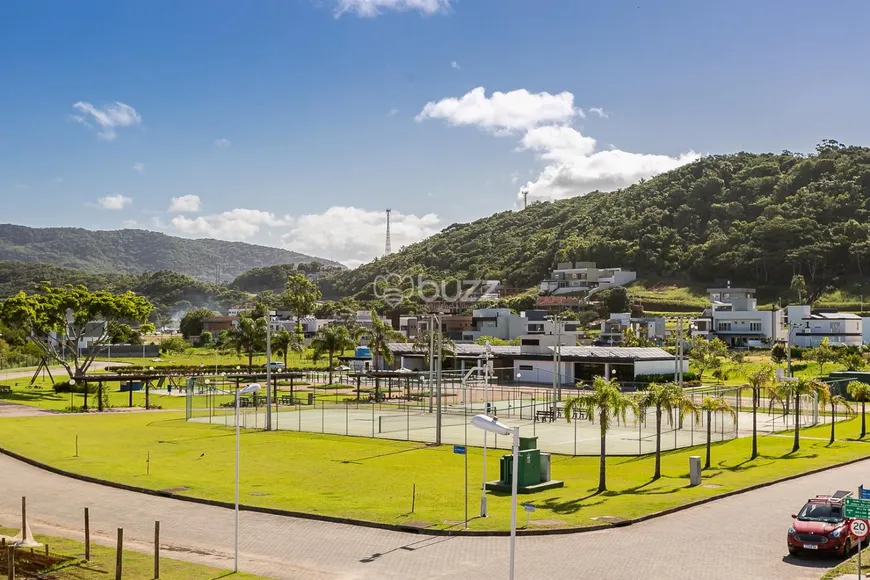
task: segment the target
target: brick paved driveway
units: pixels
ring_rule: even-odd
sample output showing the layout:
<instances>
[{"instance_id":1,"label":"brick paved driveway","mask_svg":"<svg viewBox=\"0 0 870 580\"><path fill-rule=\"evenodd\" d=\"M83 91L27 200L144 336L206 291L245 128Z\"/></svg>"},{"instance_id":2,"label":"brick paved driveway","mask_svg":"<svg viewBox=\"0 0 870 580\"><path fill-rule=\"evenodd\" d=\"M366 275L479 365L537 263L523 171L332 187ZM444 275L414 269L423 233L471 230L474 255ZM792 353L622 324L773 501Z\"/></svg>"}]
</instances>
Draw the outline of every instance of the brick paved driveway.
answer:
<instances>
[{"instance_id":1,"label":"brick paved driveway","mask_svg":"<svg viewBox=\"0 0 870 580\"><path fill-rule=\"evenodd\" d=\"M840 489L855 489L859 483L870 483L870 462L863 462L741 495L626 528L571 535L518 538L518 579L575 580L581 578L611 580L669 580L687 578L695 580L815 580L837 561L816 559L796 560L785 556L785 533L792 514L809 495ZM505 579L508 538L445 538L424 536L242 512L243 569L280 579L305 580ZM81 507L91 507L92 527L109 538L117 527L125 528L125 537L146 550L155 518L161 521L161 539L177 551L172 556L231 567L233 511L131 493L53 475L0 455L0 523L14 525L22 495L28 495L28 512L36 526L81 530Z\"/></svg>"}]
</instances>

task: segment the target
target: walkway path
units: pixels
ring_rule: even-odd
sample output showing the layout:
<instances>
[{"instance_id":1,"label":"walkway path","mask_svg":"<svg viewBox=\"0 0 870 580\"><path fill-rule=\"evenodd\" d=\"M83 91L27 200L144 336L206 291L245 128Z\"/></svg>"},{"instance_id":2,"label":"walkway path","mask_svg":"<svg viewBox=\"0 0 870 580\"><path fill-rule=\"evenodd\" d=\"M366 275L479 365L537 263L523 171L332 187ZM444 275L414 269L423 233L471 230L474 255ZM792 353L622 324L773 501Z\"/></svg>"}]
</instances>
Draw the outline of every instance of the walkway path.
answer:
<instances>
[{"instance_id":1,"label":"walkway path","mask_svg":"<svg viewBox=\"0 0 870 580\"><path fill-rule=\"evenodd\" d=\"M811 495L842 489L853 489L870 479L869 462L863 462L733 497L629 527L589 533L555 536L519 537L517 543L518 579L574 580L581 577L609 580L666 580L689 577L698 580L815 580L837 560L785 558L785 534L792 514ZM451 538L433 537L243 512L241 533L242 569L280 579L299 580L353 580L458 579L501 580L506 577L508 538ZM161 520L161 539L174 553L168 556L232 567L233 511L117 490L54 475L0 455L0 523L15 526L20 508L20 497L26 494L33 527L80 537L82 507L90 506L92 528L108 539L117 527L125 528L125 538L146 548L153 529L153 520Z\"/></svg>"}]
</instances>

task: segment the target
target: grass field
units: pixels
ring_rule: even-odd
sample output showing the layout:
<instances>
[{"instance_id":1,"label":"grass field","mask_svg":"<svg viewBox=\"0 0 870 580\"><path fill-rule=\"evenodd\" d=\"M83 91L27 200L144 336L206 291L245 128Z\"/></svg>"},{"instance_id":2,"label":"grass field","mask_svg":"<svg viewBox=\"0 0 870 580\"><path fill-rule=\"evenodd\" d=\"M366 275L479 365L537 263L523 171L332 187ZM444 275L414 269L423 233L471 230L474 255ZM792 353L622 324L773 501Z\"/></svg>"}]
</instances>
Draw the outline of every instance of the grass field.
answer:
<instances>
[{"instance_id":1,"label":"grass field","mask_svg":"<svg viewBox=\"0 0 870 580\"><path fill-rule=\"evenodd\" d=\"M92 543L90 553L91 560L84 562L84 547L82 543L64 538L35 534L35 538L42 543L48 545L51 553L74 558L68 564L64 564L53 571L50 578L60 580L92 580L114 578L116 565L116 556L115 549ZM240 580L267 580L263 577L244 573L235 574L230 571L210 567L161 557L160 564L160 579L165 580L208 580L222 578L228 578ZM153 577L153 555L128 550L124 550L122 571L125 578L144 579ZM0 527L0 535L15 535L18 530Z\"/></svg>"},{"instance_id":2,"label":"grass field","mask_svg":"<svg viewBox=\"0 0 870 580\"><path fill-rule=\"evenodd\" d=\"M820 580L835 580L840 577L849 574L857 575L858 569L857 558L857 554L833 568L823 575ZM867 545L865 540L862 544L862 577L866 576L870 567L870 551L863 547Z\"/></svg>"},{"instance_id":3,"label":"grass field","mask_svg":"<svg viewBox=\"0 0 870 580\"><path fill-rule=\"evenodd\" d=\"M396 524L419 520L444 529L464 519L464 456L454 455L450 446L436 447L418 443L289 432L247 432L242 435L242 502L248 504ZM72 415L4 419L0 424L0 446L66 470L153 489L187 487L186 495L233 501L234 439L232 428L185 423L178 413L138 413L134 414ZM721 487L688 487L688 456L704 453L696 447L663 455L663 478L652 483L653 457L608 459L608 493L596 494L598 458L553 456L553 478L565 480L565 487L527 497L538 506L533 518L559 520L558 526L590 526L601 516L635 517L773 479L865 456L870 448L864 441L840 440L828 448L826 442L829 426L801 430L805 436L800 453L790 454L791 440L788 436L767 436L760 440L761 458L748 462L750 441L743 438L713 445L713 469L705 471L705 481ZM471 520L471 529L506 529L509 524L509 494L490 494L490 518ZM478 502L482 450L469 448L469 515L474 516ZM838 424L837 435L845 439L857 436L860 422L855 419ZM505 452L489 450L488 478L497 479L499 457ZM415 512L411 514L412 488L416 484ZM76 436L79 442L79 457L74 457ZM150 476L144 473L150 452Z\"/></svg>"}]
</instances>

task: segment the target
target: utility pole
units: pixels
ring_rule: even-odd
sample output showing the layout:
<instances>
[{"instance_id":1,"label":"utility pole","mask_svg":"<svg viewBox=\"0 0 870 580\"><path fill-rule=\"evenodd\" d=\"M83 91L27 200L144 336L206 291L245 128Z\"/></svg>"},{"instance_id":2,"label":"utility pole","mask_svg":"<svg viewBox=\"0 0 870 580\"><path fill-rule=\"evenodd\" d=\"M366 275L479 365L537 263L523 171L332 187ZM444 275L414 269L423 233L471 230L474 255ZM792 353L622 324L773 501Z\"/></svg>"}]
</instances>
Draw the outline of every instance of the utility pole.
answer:
<instances>
[{"instance_id":1,"label":"utility pole","mask_svg":"<svg viewBox=\"0 0 870 580\"><path fill-rule=\"evenodd\" d=\"M266 383L266 402L265 431L271 431L271 409L272 399L271 395L272 391L271 376L271 314L267 306L266 321Z\"/></svg>"},{"instance_id":2,"label":"utility pole","mask_svg":"<svg viewBox=\"0 0 870 580\"><path fill-rule=\"evenodd\" d=\"M428 377L429 399L429 412L433 413L433 395L434 383L433 379L434 363L434 314L430 313L428 318L429 342L429 370Z\"/></svg>"},{"instance_id":3,"label":"utility pole","mask_svg":"<svg viewBox=\"0 0 870 580\"><path fill-rule=\"evenodd\" d=\"M442 350L443 346L442 341L441 323L440 318L435 318L438 322L438 331L439 329L437 345L438 363L437 373L436 396L436 445L441 445L442 420L442 410L441 412L442 400L441 394L442 386Z\"/></svg>"},{"instance_id":4,"label":"utility pole","mask_svg":"<svg viewBox=\"0 0 870 580\"><path fill-rule=\"evenodd\" d=\"M522 195L524 200L524 206L523 210L527 208L527 200L529 193L528 189L524 188L521 192Z\"/></svg>"}]
</instances>

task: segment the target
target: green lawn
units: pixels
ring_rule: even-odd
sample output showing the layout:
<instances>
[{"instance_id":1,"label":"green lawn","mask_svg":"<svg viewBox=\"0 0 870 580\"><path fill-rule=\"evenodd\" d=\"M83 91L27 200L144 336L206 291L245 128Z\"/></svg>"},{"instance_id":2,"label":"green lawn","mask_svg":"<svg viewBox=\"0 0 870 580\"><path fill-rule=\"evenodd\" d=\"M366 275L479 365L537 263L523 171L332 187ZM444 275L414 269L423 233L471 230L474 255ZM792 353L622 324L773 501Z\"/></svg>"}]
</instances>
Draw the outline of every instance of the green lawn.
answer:
<instances>
[{"instance_id":1,"label":"green lawn","mask_svg":"<svg viewBox=\"0 0 870 580\"><path fill-rule=\"evenodd\" d=\"M846 574L858 574L857 554L848 560L840 564L823 575L820 580L834 580ZM870 568L870 553L865 547L862 551L862 577L865 576ZM862 543L862 547L866 546L866 541Z\"/></svg>"},{"instance_id":2,"label":"green lawn","mask_svg":"<svg viewBox=\"0 0 870 580\"><path fill-rule=\"evenodd\" d=\"M248 363L247 355L238 355L234 352L225 353L221 352L216 353L214 348L205 347L189 348L184 354L161 354L159 362L150 358L132 357L125 357L99 358L100 361L159 367L173 365L209 366L220 365L236 365L246 370ZM312 350L308 349L303 353L289 353L286 366L290 369L299 368L314 368L327 369L327 358L323 357L317 361L312 361ZM253 357L252 362L254 368L262 368L266 362L265 354L258 354ZM272 360L283 363L284 359L282 355L273 354Z\"/></svg>"},{"instance_id":3,"label":"green lawn","mask_svg":"<svg viewBox=\"0 0 870 580\"><path fill-rule=\"evenodd\" d=\"M116 562L115 549L91 543L90 561L84 562L84 547L83 543L63 538L34 534L37 540L48 545L51 553L74 558L70 562L59 566L50 577L59 580L90 580L114 578ZM160 566L160 579L165 580L202 580L224 578L243 580L266 580L265 577L244 573L235 574L229 571L166 558L161 555ZM153 577L153 555L128 550L124 550L123 562L123 577L128 578L144 579ZM19 531L0 527L0 535L14 535Z\"/></svg>"},{"instance_id":4,"label":"green lawn","mask_svg":"<svg viewBox=\"0 0 870 580\"><path fill-rule=\"evenodd\" d=\"M242 434L242 503L390 523L424 521L443 528L464 517L462 456L454 455L451 446L436 447L418 443L289 432L249 432ZM0 445L18 453L70 471L153 489L188 487L187 495L233 501L234 439L232 428L186 423L175 413L141 413L80 416L67 415L5 419L0 422ZM703 447L668 453L663 457L663 479L652 483L653 457L608 459L609 492L596 496L598 458L553 456L553 477L565 481L566 487L527 497L538 506L534 518L561 520L560 526L593 526L599 516L635 517L732 490L864 456L870 448L863 442L842 439L829 448L824 440L804 439L801 452L790 454L791 440L786 437L764 437L760 442L761 457L748 463L749 440L741 439L713 445L714 468L705 472L706 482L717 486L688 488L688 455L703 454ZM509 524L509 495L490 494L490 518L471 521L471 529L506 529ZM481 449L469 449L469 513L474 516L478 503ZM838 438L857 437L860 422L855 419L838 424ZM500 452L489 451L488 476L496 478ZM827 438L829 426L802 430L807 437ZM415 514L410 513L413 484L417 490ZM79 457L74 457L76 435L79 442ZM150 476L144 473L150 451Z\"/></svg>"}]
</instances>

